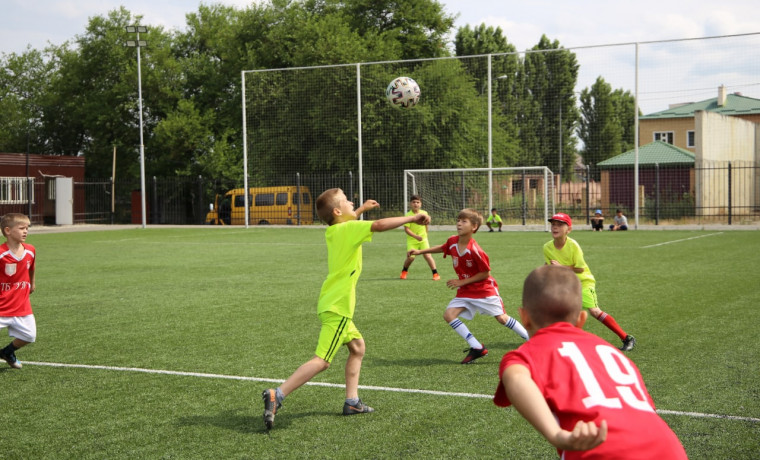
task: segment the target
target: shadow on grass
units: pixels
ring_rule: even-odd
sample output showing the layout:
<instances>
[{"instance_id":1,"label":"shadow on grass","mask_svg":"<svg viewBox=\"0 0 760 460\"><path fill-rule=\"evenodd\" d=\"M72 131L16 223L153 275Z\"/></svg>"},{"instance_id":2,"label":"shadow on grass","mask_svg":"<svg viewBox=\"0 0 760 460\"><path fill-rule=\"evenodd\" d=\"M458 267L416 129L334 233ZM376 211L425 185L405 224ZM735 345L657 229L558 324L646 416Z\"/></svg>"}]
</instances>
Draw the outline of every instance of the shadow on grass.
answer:
<instances>
[{"instance_id":1,"label":"shadow on grass","mask_svg":"<svg viewBox=\"0 0 760 460\"><path fill-rule=\"evenodd\" d=\"M256 434L267 435L268 433L263 421L263 408L257 416L252 409L240 409L238 410L229 410L221 412L217 414L199 415L180 417L177 423L180 426L211 426L247 434ZM294 421L302 418L332 416L338 417L342 417L341 412L313 411L304 411L293 413L278 413L275 419L275 425L272 430L285 429ZM242 414L242 412L250 412L247 414Z\"/></svg>"}]
</instances>

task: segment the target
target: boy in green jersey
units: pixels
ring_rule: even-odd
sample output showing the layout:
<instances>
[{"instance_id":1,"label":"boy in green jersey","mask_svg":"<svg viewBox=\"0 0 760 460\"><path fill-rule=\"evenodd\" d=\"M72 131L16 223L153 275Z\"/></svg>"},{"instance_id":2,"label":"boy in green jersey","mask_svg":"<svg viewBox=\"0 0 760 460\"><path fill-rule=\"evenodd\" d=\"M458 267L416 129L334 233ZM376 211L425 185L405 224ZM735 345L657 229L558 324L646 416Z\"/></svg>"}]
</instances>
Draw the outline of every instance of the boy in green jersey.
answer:
<instances>
[{"instance_id":1,"label":"boy in green jersey","mask_svg":"<svg viewBox=\"0 0 760 460\"><path fill-rule=\"evenodd\" d=\"M486 224L489 228L489 232L493 232L493 227L498 227L498 231L501 232L503 223L502 219L497 212L497 208L492 208L491 213L486 220Z\"/></svg>"},{"instance_id":2,"label":"boy in green jersey","mask_svg":"<svg viewBox=\"0 0 760 460\"><path fill-rule=\"evenodd\" d=\"M404 225L404 229L407 236L407 254L400 277L403 280L407 279L408 270L410 266L415 259L415 255L407 255L410 250L422 250L430 248L428 237L428 225L421 225L414 223L409 223ZM417 195L412 195L410 199L410 211L405 215L412 216L419 214L423 214L427 215L427 212L421 209L422 203L421 198ZM423 256L427 262L432 272L432 279L436 281L440 280L440 275L438 274L435 262L432 256L426 253Z\"/></svg>"},{"instance_id":3,"label":"boy in green jersey","mask_svg":"<svg viewBox=\"0 0 760 460\"><path fill-rule=\"evenodd\" d=\"M374 412L372 408L363 403L358 396L358 383L365 346L362 336L352 321L356 300L355 295L356 285L362 270L362 244L371 241L373 233L387 231L411 222L423 225L429 224L429 217L423 213L409 216L385 218L374 221L357 220L358 215L380 206L375 200L368 200L356 210L341 189L335 188L323 192L316 200L317 212L321 220L328 225L325 235L328 253L328 275L322 286L318 302L317 313L322 324L316 349L313 357L301 366L284 382L276 389L267 389L262 394L265 409L263 418L267 429L272 429L275 415L286 396L329 367L340 346L346 345L349 352L345 367L346 399L343 408L343 415Z\"/></svg>"},{"instance_id":4,"label":"boy in green jersey","mask_svg":"<svg viewBox=\"0 0 760 460\"><path fill-rule=\"evenodd\" d=\"M630 351L636 345L636 340L633 336L628 334L621 328L613 317L599 308L595 288L595 279L584 259L582 250L577 242L568 236L572 228L572 220L567 214L557 213L549 219L553 240L546 243L543 247L544 258L547 265L560 265L573 270L581 281L583 308L587 309L589 313L617 335L622 340L623 344L619 349L623 351Z\"/></svg>"}]
</instances>

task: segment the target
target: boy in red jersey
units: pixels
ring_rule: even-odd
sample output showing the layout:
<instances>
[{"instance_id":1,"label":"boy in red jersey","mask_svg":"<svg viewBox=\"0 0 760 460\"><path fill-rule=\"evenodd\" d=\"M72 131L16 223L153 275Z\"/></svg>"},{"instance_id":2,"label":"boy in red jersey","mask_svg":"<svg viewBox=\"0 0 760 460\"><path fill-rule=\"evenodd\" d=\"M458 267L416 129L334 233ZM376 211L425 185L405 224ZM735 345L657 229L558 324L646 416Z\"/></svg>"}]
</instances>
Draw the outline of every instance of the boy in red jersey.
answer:
<instances>
[{"instance_id":1,"label":"boy in red jersey","mask_svg":"<svg viewBox=\"0 0 760 460\"><path fill-rule=\"evenodd\" d=\"M29 218L23 214L15 213L9 213L0 218L0 228L6 240L4 244L0 245L0 329L8 327L9 336L13 338L12 342L0 351L0 359L5 360L12 368L21 369L22 365L15 356L15 351L24 346L36 340L36 324L30 301L30 295L35 289L35 248L25 242L30 224Z\"/></svg>"},{"instance_id":2,"label":"boy in red jersey","mask_svg":"<svg viewBox=\"0 0 760 460\"><path fill-rule=\"evenodd\" d=\"M488 256L480 247L473 237L482 223L482 218L478 212L471 209L462 209L457 218L457 235L451 237L442 245L422 250L409 250L408 256L430 253L443 253L445 257L450 254L458 279L447 280L446 286L457 291L456 296L449 304L444 314L444 320L469 344L468 354L461 363L468 364L488 354L486 347L475 338L468 328L459 318L471 320L476 313L489 315L495 317L497 321L509 328L526 340L528 339L527 332L519 322L505 313L503 302L498 291L498 285L490 273L490 261Z\"/></svg>"},{"instance_id":3,"label":"boy in red jersey","mask_svg":"<svg viewBox=\"0 0 760 460\"><path fill-rule=\"evenodd\" d=\"M500 380L493 402L502 408L511 405L555 447L562 459L687 459L686 453L676 435L655 411L653 401L636 366L620 351L598 337L581 329L588 315L582 307L581 281L570 270L552 265L545 265L532 271L525 281L523 289L523 306L519 311L521 319L530 334L531 339L516 350L506 353L500 365Z\"/></svg>"}]
</instances>

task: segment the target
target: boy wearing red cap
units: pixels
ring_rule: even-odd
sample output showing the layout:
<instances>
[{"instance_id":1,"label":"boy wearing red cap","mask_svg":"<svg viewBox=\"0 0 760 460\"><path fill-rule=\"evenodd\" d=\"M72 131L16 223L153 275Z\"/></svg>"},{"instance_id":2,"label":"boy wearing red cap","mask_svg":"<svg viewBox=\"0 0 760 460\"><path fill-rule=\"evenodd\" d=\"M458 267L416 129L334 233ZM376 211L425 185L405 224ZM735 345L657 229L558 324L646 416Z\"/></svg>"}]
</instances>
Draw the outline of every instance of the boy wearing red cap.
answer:
<instances>
[{"instance_id":1,"label":"boy wearing red cap","mask_svg":"<svg viewBox=\"0 0 760 460\"><path fill-rule=\"evenodd\" d=\"M546 243L543 247L543 252L546 264L564 266L575 272L582 284L583 309L588 309L589 313L616 334L624 342L620 348L623 351L629 351L635 347L636 340L633 336L626 333L618 324L612 316L599 309L595 287L595 279L584 259L582 250L577 242L568 236L572 228L572 220L567 214L557 213L549 219L553 240Z\"/></svg>"}]
</instances>

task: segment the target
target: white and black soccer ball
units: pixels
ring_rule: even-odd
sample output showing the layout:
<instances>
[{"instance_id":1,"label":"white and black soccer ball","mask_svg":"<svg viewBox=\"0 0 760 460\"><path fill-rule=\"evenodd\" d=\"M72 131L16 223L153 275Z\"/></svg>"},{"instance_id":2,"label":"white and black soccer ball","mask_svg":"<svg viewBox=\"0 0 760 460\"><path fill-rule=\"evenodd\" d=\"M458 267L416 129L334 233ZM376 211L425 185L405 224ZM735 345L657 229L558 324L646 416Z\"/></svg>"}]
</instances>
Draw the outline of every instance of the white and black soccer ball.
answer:
<instances>
[{"instance_id":1,"label":"white and black soccer ball","mask_svg":"<svg viewBox=\"0 0 760 460\"><path fill-rule=\"evenodd\" d=\"M404 109L409 109L415 106L418 102L420 98L420 88L416 81L409 77L401 76L391 81L387 88L385 93L388 100L393 107Z\"/></svg>"}]
</instances>

